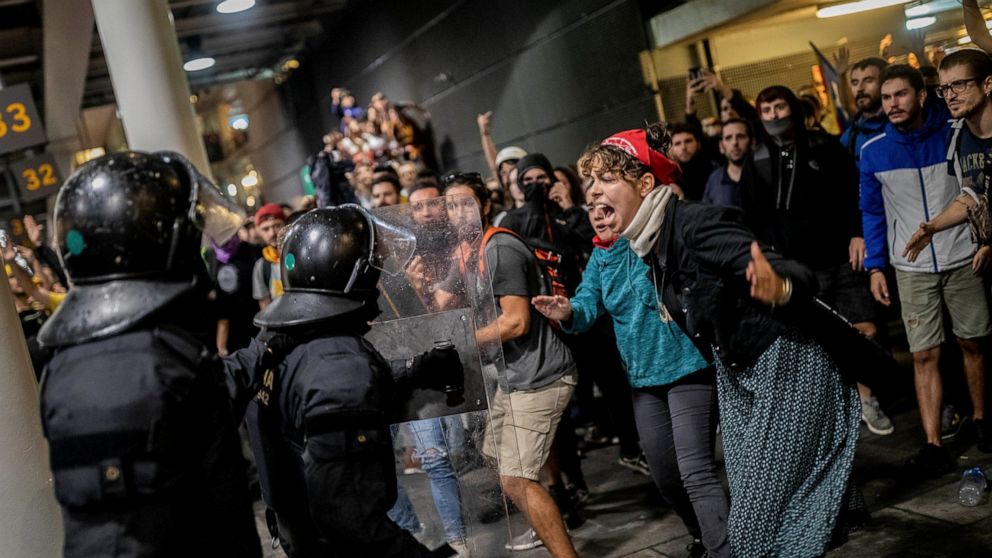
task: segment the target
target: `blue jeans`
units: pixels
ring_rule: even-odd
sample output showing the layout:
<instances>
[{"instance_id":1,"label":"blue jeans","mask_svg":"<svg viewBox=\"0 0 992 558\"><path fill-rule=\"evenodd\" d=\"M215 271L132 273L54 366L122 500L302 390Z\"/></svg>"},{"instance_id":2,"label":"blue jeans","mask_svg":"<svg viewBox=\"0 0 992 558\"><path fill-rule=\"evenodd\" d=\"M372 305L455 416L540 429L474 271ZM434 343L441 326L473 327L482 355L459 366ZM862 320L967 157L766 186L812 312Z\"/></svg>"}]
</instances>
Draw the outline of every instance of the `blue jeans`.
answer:
<instances>
[{"instance_id":1,"label":"blue jeans","mask_svg":"<svg viewBox=\"0 0 992 558\"><path fill-rule=\"evenodd\" d=\"M462 515L459 484L449 454L462 451L464 444L464 431L458 416L413 421L409 423L415 443L414 457L418 459L430 482L433 499L448 542L466 540L466 530ZM419 523L412 505L401 485L396 503L389 513L390 517L402 528L412 530L407 526L413 526L413 531L419 529Z\"/></svg>"},{"instance_id":2,"label":"blue jeans","mask_svg":"<svg viewBox=\"0 0 992 558\"><path fill-rule=\"evenodd\" d=\"M421 529L421 525L407 493L404 487L401 484L397 486L397 498L395 504L389 511L387 516L401 528L413 534L419 533Z\"/></svg>"}]
</instances>

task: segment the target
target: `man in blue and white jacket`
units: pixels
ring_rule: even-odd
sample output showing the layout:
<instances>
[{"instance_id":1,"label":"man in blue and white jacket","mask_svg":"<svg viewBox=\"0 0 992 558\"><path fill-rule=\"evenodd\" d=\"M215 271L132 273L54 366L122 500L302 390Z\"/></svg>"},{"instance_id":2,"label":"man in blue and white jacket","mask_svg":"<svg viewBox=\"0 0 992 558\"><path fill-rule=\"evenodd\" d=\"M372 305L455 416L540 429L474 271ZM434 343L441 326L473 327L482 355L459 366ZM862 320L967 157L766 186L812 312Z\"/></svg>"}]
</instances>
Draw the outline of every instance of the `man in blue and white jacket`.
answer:
<instances>
[{"instance_id":1,"label":"man in blue and white jacket","mask_svg":"<svg viewBox=\"0 0 992 558\"><path fill-rule=\"evenodd\" d=\"M887 306L891 304L884 269L889 263L894 267L902 305L902 316L914 362L916 392L922 421L927 440L921 452L907 461L907 466L921 477L936 478L954 470L956 464L952 456L941 446L940 417L942 387L938 365L941 344L944 340L943 309L945 304L952 321L953 331L966 355L978 346L977 341L990 333L989 315L981 279L973 273L970 265L976 249L966 226L958 226L934 235L931 245L912 262L903 256L903 248L921 223L929 220L952 202L961 191L956 179L947 173L946 158L949 123L942 113L923 109L926 93L921 73L906 65L892 65L881 74L883 108L890 121L884 132L864 144L861 154L861 205L866 246L865 267L870 270L872 292L877 301Z\"/></svg>"}]
</instances>

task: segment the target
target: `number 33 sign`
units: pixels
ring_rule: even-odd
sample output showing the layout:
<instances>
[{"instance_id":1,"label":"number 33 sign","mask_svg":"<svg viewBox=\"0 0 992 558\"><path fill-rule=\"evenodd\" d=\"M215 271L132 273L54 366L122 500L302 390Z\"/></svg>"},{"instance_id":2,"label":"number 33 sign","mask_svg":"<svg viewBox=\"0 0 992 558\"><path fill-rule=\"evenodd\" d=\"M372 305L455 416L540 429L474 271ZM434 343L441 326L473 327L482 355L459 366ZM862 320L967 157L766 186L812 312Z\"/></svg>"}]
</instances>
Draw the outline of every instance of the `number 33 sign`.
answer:
<instances>
[{"instance_id":1,"label":"number 33 sign","mask_svg":"<svg viewBox=\"0 0 992 558\"><path fill-rule=\"evenodd\" d=\"M48 154L44 154L26 160L11 164L10 169L16 180L20 191L21 200L27 202L46 197L56 194L61 183L62 179L52 156Z\"/></svg>"},{"instance_id":2,"label":"number 33 sign","mask_svg":"<svg viewBox=\"0 0 992 558\"><path fill-rule=\"evenodd\" d=\"M26 84L21 84L0 89L0 154L9 153L46 142L47 140L42 124L32 99L30 87Z\"/></svg>"}]
</instances>

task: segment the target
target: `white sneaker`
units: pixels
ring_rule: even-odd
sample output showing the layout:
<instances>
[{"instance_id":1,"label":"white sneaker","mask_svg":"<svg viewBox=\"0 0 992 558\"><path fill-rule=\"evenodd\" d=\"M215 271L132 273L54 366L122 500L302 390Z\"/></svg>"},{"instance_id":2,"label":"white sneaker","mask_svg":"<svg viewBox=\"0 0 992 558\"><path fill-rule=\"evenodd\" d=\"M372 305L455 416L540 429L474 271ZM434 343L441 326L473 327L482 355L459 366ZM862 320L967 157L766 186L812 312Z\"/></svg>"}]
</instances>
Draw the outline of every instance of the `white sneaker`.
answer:
<instances>
[{"instance_id":1,"label":"white sneaker","mask_svg":"<svg viewBox=\"0 0 992 558\"><path fill-rule=\"evenodd\" d=\"M894 432L894 426L891 420L882 411L876 398L873 396L868 400L862 400L862 420L871 432L878 435L888 435Z\"/></svg>"},{"instance_id":2,"label":"white sneaker","mask_svg":"<svg viewBox=\"0 0 992 558\"><path fill-rule=\"evenodd\" d=\"M538 537L533 529L528 529L526 532L512 539L505 546L506 550L517 551L530 550L544 545L543 541Z\"/></svg>"}]
</instances>

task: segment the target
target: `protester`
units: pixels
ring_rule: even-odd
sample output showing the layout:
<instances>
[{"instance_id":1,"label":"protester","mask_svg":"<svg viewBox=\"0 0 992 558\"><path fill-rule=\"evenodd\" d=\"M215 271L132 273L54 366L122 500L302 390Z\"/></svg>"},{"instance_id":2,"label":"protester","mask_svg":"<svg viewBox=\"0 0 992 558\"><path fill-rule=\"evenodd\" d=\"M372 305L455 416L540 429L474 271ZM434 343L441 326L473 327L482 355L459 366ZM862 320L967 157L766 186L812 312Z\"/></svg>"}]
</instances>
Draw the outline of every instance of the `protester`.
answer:
<instances>
[{"instance_id":1,"label":"protester","mask_svg":"<svg viewBox=\"0 0 992 558\"><path fill-rule=\"evenodd\" d=\"M500 342L507 368L490 403L490 427L487 431L483 452L491 458L497 458L503 491L523 513L532 529L507 544L508 549L527 549L543 544L555 558L576 556L556 500L538 481L540 473L548 463L552 439L576 383L575 364L569 351L544 317L531 308L530 298L542 293L541 275L536 260L528 247L513 234L484 234L492 229L489 220L491 206L479 174L452 174L446 181L444 194L449 200L449 218L456 224L477 219L481 212L485 242L470 247L460 257L470 274L466 284L471 297L488 296L489 292L475 292L478 281L470 278L488 272L492 280L492 292L500 311L495 321L475 332L480 344ZM451 287L437 291L438 306L444 309L458 290Z\"/></svg>"},{"instance_id":2,"label":"protester","mask_svg":"<svg viewBox=\"0 0 992 558\"><path fill-rule=\"evenodd\" d=\"M646 301L641 295L654 289L648 265L630 249L629 241L604 226L604 209L595 205L596 186L589 189L592 206L592 220L597 229L596 245L577 292L571 300L561 296L539 296L532 299L534 306L550 319L558 320L569 333L589 330L601 316L609 314L613 319L617 340L633 391L634 416L653 480L666 501L678 514L694 539L700 540L708 556L731 556L726 534L727 496L716 472L715 457L716 393L712 367L675 322L658 319L664 309L653 294ZM678 175L678 167L666 159L668 174L661 179L666 183L672 183ZM616 140L635 144L644 140L642 131Z\"/></svg>"},{"instance_id":3,"label":"protester","mask_svg":"<svg viewBox=\"0 0 992 558\"><path fill-rule=\"evenodd\" d=\"M263 309L275 299L282 295L283 289L279 268L278 236L285 224L286 212L277 204L269 203L262 206L256 213L254 218L257 232L262 244L262 256L256 262L252 273L253 297L258 302L259 308Z\"/></svg>"},{"instance_id":4,"label":"protester","mask_svg":"<svg viewBox=\"0 0 992 558\"><path fill-rule=\"evenodd\" d=\"M916 223L929 220L931 208L946 207L959 195L960 187L947 177L945 138L950 127L937 111L924 109L925 90L920 72L905 65L888 66L880 77L883 107L890 121L884 133L864 143L861 162L861 201L867 250L865 265L870 271L872 295L883 305L891 304L885 267L893 265L901 297L901 312L914 362L916 394L926 439L921 451L906 462L907 470L921 478L937 478L955 469L955 460L941 442L940 422L941 402L941 383L939 361L944 335L943 311L950 314L954 333L963 352L965 371L973 404L973 420L983 420L984 402L982 390L985 371L980 342L990 334L989 313L982 281L971 269L980 262L964 225L936 234L930 248L911 261L902 251L914 232ZM989 443L982 423L978 422L979 443L984 446Z\"/></svg>"},{"instance_id":5,"label":"protester","mask_svg":"<svg viewBox=\"0 0 992 558\"><path fill-rule=\"evenodd\" d=\"M867 140L881 133L888 122L887 118L882 108L879 77L881 73L888 64L885 60L877 57L870 57L858 61L851 66L849 83L852 96L858 111L851 121L850 125L843 133L840 138L841 143L856 160L860 160L861 148Z\"/></svg>"},{"instance_id":6,"label":"protester","mask_svg":"<svg viewBox=\"0 0 992 558\"><path fill-rule=\"evenodd\" d=\"M706 183L710 175L718 166L714 157L703 150L702 129L686 124L674 124L670 131L672 139L667 155L678 164L682 172L676 183L679 187L684 198L691 201L698 201L702 199Z\"/></svg>"},{"instance_id":7,"label":"protester","mask_svg":"<svg viewBox=\"0 0 992 558\"><path fill-rule=\"evenodd\" d=\"M731 552L738 556L762 556L777 553L814 557L825 552L848 483L858 432L858 407L855 390L844 383L838 369L821 345L782 321L790 312L800 313L811 297L817 281L810 270L759 245L732 208L681 202L662 178L671 184L674 165L662 155L671 141L662 127L652 126L646 134L642 129L623 132L587 149L580 160L581 172L594 180L590 194L611 231L627 239L633 252L647 260L654 280L649 296L658 302L660 322L674 321L693 342L701 354L714 360L731 503L727 526Z\"/></svg>"},{"instance_id":8,"label":"protester","mask_svg":"<svg viewBox=\"0 0 992 558\"><path fill-rule=\"evenodd\" d=\"M874 310L864 271L864 241L858 202L858 168L854 160L835 137L820 130L809 130L804 125L804 117L798 98L784 86L771 86L758 93L757 104L762 121L762 136L754 155L754 169L751 192L746 195L743 206L747 221L758 236L786 257L803 263L816 273L818 287L815 295L850 321L867 337L875 338ZM859 384L863 420L873 433L881 435L892 434L894 427L868 386Z\"/></svg>"},{"instance_id":9,"label":"protester","mask_svg":"<svg viewBox=\"0 0 992 558\"><path fill-rule=\"evenodd\" d=\"M726 163L721 167L713 171L707 181L703 195L702 201L713 204L740 207L742 196L741 192L750 190L750 169L747 163L751 156L755 139L753 131L747 121L733 117L723 124L719 146L720 151L726 159Z\"/></svg>"}]
</instances>

